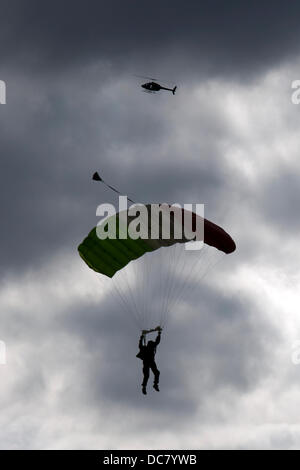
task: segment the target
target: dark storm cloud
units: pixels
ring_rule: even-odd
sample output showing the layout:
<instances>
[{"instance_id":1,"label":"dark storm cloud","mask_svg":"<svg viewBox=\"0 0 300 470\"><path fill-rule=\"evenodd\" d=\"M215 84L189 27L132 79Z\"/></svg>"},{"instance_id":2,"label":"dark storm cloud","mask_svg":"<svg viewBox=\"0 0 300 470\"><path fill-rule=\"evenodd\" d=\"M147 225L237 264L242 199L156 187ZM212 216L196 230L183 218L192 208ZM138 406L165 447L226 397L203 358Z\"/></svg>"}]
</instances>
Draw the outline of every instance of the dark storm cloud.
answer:
<instances>
[{"instance_id":1,"label":"dark storm cloud","mask_svg":"<svg viewBox=\"0 0 300 470\"><path fill-rule=\"evenodd\" d=\"M190 202L209 203L212 210L219 204L221 191L226 187L222 167L217 161L222 158L213 138L215 126L219 127L219 136L226 132L222 127L222 121L211 113L203 114L203 121L198 120L198 136L202 147L192 146L188 153L195 153L196 162L186 166L185 157L173 142L176 135L176 122L168 121L166 104L150 101L147 108L134 87L129 93L125 83L119 90L116 84L112 95L107 94L108 82L101 86L97 84L93 70L88 72L89 90L81 90L81 68L78 76L66 75L57 79L44 82L34 78L30 81L13 78L12 85L15 94L3 111L2 144L2 164L6 171L1 174L2 216L5 221L2 227L2 270L28 267L43 262L60 247L75 254L77 245L96 223L95 213L97 205L103 202L117 202L116 198L105 187L91 181L91 174L96 170L104 173L104 177L128 196L143 202ZM162 149L168 140L171 146L167 153L171 158L161 158Z\"/></svg>"},{"instance_id":2,"label":"dark storm cloud","mask_svg":"<svg viewBox=\"0 0 300 470\"><path fill-rule=\"evenodd\" d=\"M153 69L157 58L172 56L173 72L180 66L189 66L190 72L202 69L202 73L211 73L241 74L269 66L298 51L299 35L298 20L300 9L299 2L267 1L246 2L213 0L204 2L194 1L183 3L177 0L155 3L140 1L125 2L121 0L84 2L73 0L42 2L37 0L17 1L1 1L1 33L0 40L2 61L17 62L30 72L32 67L36 70L57 73L57 69L97 59L107 59L112 63L116 61L126 68L126 64L134 65L151 64ZM182 73L177 69L177 80Z\"/></svg>"},{"instance_id":3,"label":"dark storm cloud","mask_svg":"<svg viewBox=\"0 0 300 470\"><path fill-rule=\"evenodd\" d=\"M106 409L107 417L117 408L140 418L140 424L129 426L128 432L157 430L159 423L163 432L182 429L189 435L194 416L202 416L204 425L218 415L228 417L239 398L256 390L272 373L272 348L281 343L281 335L265 316L265 294L258 291L259 303L251 292L239 293L239 279L235 279L234 294L223 292L211 281L195 290L191 298L180 305L186 317L170 323L159 349L158 361L162 372L162 394L140 395L141 364L137 359L137 333L120 307L107 296L96 304L90 293L79 295L64 283L68 277L80 278L79 257L73 273L78 244L96 222L95 209L100 202L116 202L116 198L104 186L91 182L91 175L96 169L113 185L132 198L146 202L197 202L206 204L206 216L223 225L237 241L238 250L226 263L224 281L246 262L255 271L255 262L263 253L273 269L274 245L282 227L291 226L297 236L298 222L290 208L297 206L297 173L283 172L276 181L268 180L255 193L242 175L242 170L234 172L224 157L224 143L243 145L227 123L228 117L213 100L198 100L202 107L194 115L195 88L182 86L175 100L167 95L147 96L137 91L138 84L128 78L131 73L163 73L168 78L189 82L196 77L222 78L229 75L233 90L237 79L248 74L252 77L298 53L300 2L162 2L155 4L147 2L12 1L1 1L0 51L2 62L1 79L7 80L8 104L1 108L1 217L1 274L10 278L3 291L3 327L8 343L27 343L25 348L14 352L16 358L22 357L26 366L7 400L18 404L33 397L32 410L40 397L44 411L44 394L57 402L53 415L58 422L65 412L79 422L82 408L91 408L96 415ZM39 272L53 262L66 269L56 275ZM67 378L60 393L56 391L55 375L60 369ZM36 431L38 436L41 421L48 427L49 419L38 415ZM35 439L29 431L25 443L32 448ZM58 442L51 432L46 443L53 447ZM27 275L31 273L32 290L26 290ZM280 447L279 439L289 445L289 440L279 436L273 443ZM215 406L219 393L222 397L222 407ZM102 421L95 424L96 432L103 427ZM56 282L60 285L52 293L51 286ZM69 446L76 446L71 436ZM32 311L25 310L27 301ZM275 242L268 234L275 233Z\"/></svg>"},{"instance_id":4,"label":"dark storm cloud","mask_svg":"<svg viewBox=\"0 0 300 470\"><path fill-rule=\"evenodd\" d=\"M297 2L287 6L280 2L243 4L239 2L175 3L160 2L157 10L140 2L45 2L29 1L25 2L2 2L2 59L8 85L8 105L0 110L3 118L1 146L2 164L6 171L1 176L2 217L5 222L2 227L2 269L28 266L42 261L59 247L76 246L88 230L95 224L95 208L101 202L112 198L104 188L90 184L90 175L96 168L124 192L139 200L177 202L192 200L207 203L213 217L223 193L228 192L231 183L224 176L220 152L214 142L216 131L219 139L226 135L224 121L208 108L204 110L202 122L198 121L197 136L203 147L188 148L188 152L200 157L191 165L186 165L185 156L172 149L173 165L159 156L166 140L173 140L181 121L172 125L168 120L168 112L163 103L146 103L135 97L126 84L118 83L118 77L105 62L124 61L122 67L128 71L126 61L129 56L141 64L143 55L158 68L168 59L168 50L178 49L173 63L189 57L195 68L206 60L214 70L242 70L244 64L256 73L258 68L289 54L298 43L292 40L299 30L293 27L296 16ZM111 83L120 88L110 93L106 93ZM39 74L44 70L53 72L48 76ZM125 148L131 160L123 157ZM190 70L182 72L187 80ZM288 34L285 26L289 20ZM267 57L260 57L264 50ZM169 114L177 112L171 108Z\"/></svg>"}]
</instances>

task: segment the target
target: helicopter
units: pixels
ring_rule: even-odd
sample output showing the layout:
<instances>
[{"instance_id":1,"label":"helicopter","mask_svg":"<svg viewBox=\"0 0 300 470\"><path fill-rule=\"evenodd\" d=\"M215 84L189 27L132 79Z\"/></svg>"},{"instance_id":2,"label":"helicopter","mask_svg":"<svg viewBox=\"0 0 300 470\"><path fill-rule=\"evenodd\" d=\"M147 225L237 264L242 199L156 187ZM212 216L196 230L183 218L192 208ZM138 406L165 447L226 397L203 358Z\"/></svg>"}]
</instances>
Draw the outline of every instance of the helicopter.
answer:
<instances>
[{"instance_id":1,"label":"helicopter","mask_svg":"<svg viewBox=\"0 0 300 470\"><path fill-rule=\"evenodd\" d=\"M140 78L145 78L151 80L151 82L148 82L141 85L141 86L144 90L143 91L150 93L155 93L161 90L164 90L171 91L174 96L177 88L177 86L174 86L174 88L171 88L165 87L157 83L157 79L149 77L137 76Z\"/></svg>"}]
</instances>

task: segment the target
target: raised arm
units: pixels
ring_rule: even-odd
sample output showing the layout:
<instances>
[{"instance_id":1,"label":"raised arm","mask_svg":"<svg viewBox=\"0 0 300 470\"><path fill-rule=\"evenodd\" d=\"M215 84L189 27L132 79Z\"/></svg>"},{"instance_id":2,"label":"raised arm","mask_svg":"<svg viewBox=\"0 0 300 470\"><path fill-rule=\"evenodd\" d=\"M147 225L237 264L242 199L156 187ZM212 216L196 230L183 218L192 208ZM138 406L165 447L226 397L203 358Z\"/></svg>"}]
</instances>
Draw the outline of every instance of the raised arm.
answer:
<instances>
[{"instance_id":1,"label":"raised arm","mask_svg":"<svg viewBox=\"0 0 300 470\"><path fill-rule=\"evenodd\" d=\"M142 334L139 341L139 348L141 349L144 344L144 335Z\"/></svg>"},{"instance_id":2,"label":"raised arm","mask_svg":"<svg viewBox=\"0 0 300 470\"><path fill-rule=\"evenodd\" d=\"M161 337L161 331L159 331L157 337L155 341L155 346L156 346L160 343Z\"/></svg>"}]
</instances>

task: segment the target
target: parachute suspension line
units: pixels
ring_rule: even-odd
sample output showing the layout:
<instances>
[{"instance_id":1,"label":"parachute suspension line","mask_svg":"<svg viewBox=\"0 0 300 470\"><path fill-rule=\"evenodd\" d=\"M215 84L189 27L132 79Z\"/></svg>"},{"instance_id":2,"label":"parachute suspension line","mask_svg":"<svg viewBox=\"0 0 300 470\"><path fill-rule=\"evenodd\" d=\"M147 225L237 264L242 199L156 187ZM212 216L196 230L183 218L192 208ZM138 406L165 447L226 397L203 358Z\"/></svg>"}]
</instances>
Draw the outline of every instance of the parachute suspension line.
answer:
<instances>
[{"instance_id":1,"label":"parachute suspension line","mask_svg":"<svg viewBox=\"0 0 300 470\"><path fill-rule=\"evenodd\" d=\"M135 274L134 276L134 263L132 263L132 265L128 267L131 268L132 272L131 275L132 273L133 282L129 280L127 274L126 269L124 272L124 278L126 282L127 286L127 293L128 291L130 298L131 296L131 302L135 309L139 324L141 330L143 327L143 325L141 321L141 318L139 305L138 298L135 293L137 289L136 290L137 278Z\"/></svg>"},{"instance_id":2,"label":"parachute suspension line","mask_svg":"<svg viewBox=\"0 0 300 470\"><path fill-rule=\"evenodd\" d=\"M147 253L145 257L145 271L144 300L146 305L146 309L145 313L144 322L148 321L148 327L154 328L159 325L160 327L160 310L158 313L157 304L157 299L159 299L159 292L160 288L159 277L161 269L161 265L159 261L161 261L160 255L159 251L154 253Z\"/></svg>"},{"instance_id":3,"label":"parachute suspension line","mask_svg":"<svg viewBox=\"0 0 300 470\"><path fill-rule=\"evenodd\" d=\"M147 329L154 328L154 325L150 324L152 320L153 314L152 316L153 308L149 295L149 291L151 294L153 281L152 270L152 265L150 259L149 253L147 253L144 260L142 274L142 284L141 293L143 309L143 325L147 326ZM147 292L148 294L148 299L147 296Z\"/></svg>"},{"instance_id":4,"label":"parachute suspension line","mask_svg":"<svg viewBox=\"0 0 300 470\"><path fill-rule=\"evenodd\" d=\"M171 263L172 259L170 255L170 253L167 248L161 248L161 258L162 260L166 259L166 263L162 262L160 268L161 274L165 276L165 280L162 281L162 285L161 286L163 290L161 294L162 303L161 306L161 325L163 328L164 324L164 313L166 306L169 287L170 278L167 277L167 274L171 267Z\"/></svg>"},{"instance_id":5,"label":"parachute suspension line","mask_svg":"<svg viewBox=\"0 0 300 470\"><path fill-rule=\"evenodd\" d=\"M202 250L206 251L203 247L200 252L197 251L189 253L187 252L185 253L186 265L189 264L190 268L188 272L184 271L183 270L183 275L182 277L183 281L179 287L177 294L173 299L173 303L175 301L178 296L178 299L184 290L190 279L194 278L194 274L200 264L203 266L203 257L204 253ZM192 267L190 262L188 263L188 260L190 254L193 259L194 263ZM184 253L182 253L182 256L184 256Z\"/></svg>"},{"instance_id":6,"label":"parachute suspension line","mask_svg":"<svg viewBox=\"0 0 300 470\"><path fill-rule=\"evenodd\" d=\"M188 264L188 254L182 244L176 244L168 252L173 262L168 268L166 275L168 280L168 286L167 291L165 297L166 301L165 305L163 309L163 324L166 325L168 317L169 312L174 302L174 296L180 296L181 286L178 280L178 276L180 273L180 278L185 282L186 274L186 267ZM174 264L175 266L176 269L174 269Z\"/></svg>"},{"instance_id":7,"label":"parachute suspension line","mask_svg":"<svg viewBox=\"0 0 300 470\"><path fill-rule=\"evenodd\" d=\"M185 254L186 261L189 257L190 254L193 259L193 264L192 268L190 268L188 272L183 272L181 277L183 282L179 285L176 293L173 297L168 313L169 313L171 307L174 308L178 303L180 299L184 297L184 295L191 285L190 281L195 278L194 274L198 269L199 265L201 266L200 273L201 278L205 272L207 267L204 263L205 256L207 251L205 245L199 253L198 251L189 253L187 251ZM197 283L193 281L192 285L196 285ZM194 260L195 257L197 257L196 262ZM189 264L192 264L187 262L186 265Z\"/></svg>"},{"instance_id":8,"label":"parachute suspension line","mask_svg":"<svg viewBox=\"0 0 300 470\"><path fill-rule=\"evenodd\" d=\"M154 316L154 310L155 298L152 294L155 283L155 276L154 263L151 262L151 257L149 252L145 258L145 267L144 284L143 288L144 296L143 295L145 308L144 312L144 316L143 320L145 325L148 318L148 323L147 328L153 328L157 326L153 324L155 319ZM146 294L146 293L148 293L148 299Z\"/></svg>"},{"instance_id":9,"label":"parachute suspension line","mask_svg":"<svg viewBox=\"0 0 300 470\"><path fill-rule=\"evenodd\" d=\"M139 262L132 261L131 263L132 265L132 269L134 273L135 283L135 294L138 308L139 320L142 328L144 328L143 317L143 312L141 292L143 288L143 271L142 269L138 269L138 266Z\"/></svg>"},{"instance_id":10,"label":"parachute suspension line","mask_svg":"<svg viewBox=\"0 0 300 470\"><path fill-rule=\"evenodd\" d=\"M131 285L135 283L128 280L129 275L131 274L131 277L134 277L130 271L131 266L128 266L129 269L126 269L116 274L113 280L119 293L120 289L124 297L128 297L130 301L128 302L131 307L131 314L135 314L140 330L142 327L140 320L139 309L136 300L133 290L132 290L134 286Z\"/></svg>"},{"instance_id":11,"label":"parachute suspension line","mask_svg":"<svg viewBox=\"0 0 300 470\"><path fill-rule=\"evenodd\" d=\"M163 322L165 326L167 320L167 316L170 309L170 304L177 286L179 279L173 274L177 272L184 276L184 269L187 262L187 258L184 252L184 246L181 244L176 244L168 251L171 261L172 259L172 264L170 265L166 274L168 281L168 289L165 298L165 305L163 311Z\"/></svg>"},{"instance_id":12,"label":"parachute suspension line","mask_svg":"<svg viewBox=\"0 0 300 470\"><path fill-rule=\"evenodd\" d=\"M138 269L139 260L135 261L132 261L130 264L129 269L132 269L133 276L135 287L135 296L138 313L139 320L141 328L144 328L143 319L143 310L141 300L141 293L143 281L143 273L141 269Z\"/></svg>"},{"instance_id":13,"label":"parachute suspension line","mask_svg":"<svg viewBox=\"0 0 300 470\"><path fill-rule=\"evenodd\" d=\"M177 244L175 244L168 253L171 262L167 268L166 276L167 278L167 286L165 298L165 302L163 312L163 321L164 325L166 324L167 314L172 296L172 292L176 289L176 276L173 275L177 272L182 272L183 267L184 259L183 257L178 257L177 253L179 248Z\"/></svg>"},{"instance_id":14,"label":"parachute suspension line","mask_svg":"<svg viewBox=\"0 0 300 470\"><path fill-rule=\"evenodd\" d=\"M184 283L186 279L187 275L188 277L187 270L189 269L191 270L190 266L189 257L190 253L186 250L184 245L179 246L178 244L177 246L177 253L176 255L179 259L179 269L177 269L177 273L180 273L182 280L182 284L178 283L178 276L174 275L173 278L173 289L168 309L170 309L170 303L172 304L175 296L180 294L180 289ZM200 255L197 252L198 256Z\"/></svg>"},{"instance_id":15,"label":"parachute suspension line","mask_svg":"<svg viewBox=\"0 0 300 470\"><path fill-rule=\"evenodd\" d=\"M213 248L204 245L201 251L203 251L199 257L198 262L194 266L189 275L185 280L184 284L181 289L176 298L174 298L172 304L172 308L175 308L180 300L183 296L183 291L186 298L187 291L191 292L198 285L198 281L203 278L207 274L209 269L216 265L220 260L224 258L225 254ZM201 264L201 268L199 271L199 275L194 283L190 281L194 274L195 269Z\"/></svg>"},{"instance_id":16,"label":"parachute suspension line","mask_svg":"<svg viewBox=\"0 0 300 470\"><path fill-rule=\"evenodd\" d=\"M169 308L171 296L172 296L172 293L176 287L176 280L174 274L175 270L175 266L181 273L182 269L182 261L181 259L177 257L177 245L174 245L174 249L169 252L169 256L170 256L173 263L167 268L166 277L167 275L168 284L168 288L166 293L164 310L163 311L163 321L164 325L166 324L167 316L167 312Z\"/></svg>"},{"instance_id":17,"label":"parachute suspension line","mask_svg":"<svg viewBox=\"0 0 300 470\"><path fill-rule=\"evenodd\" d=\"M188 284L187 282L187 287L184 287L185 291L185 293L184 297L187 298L187 293L191 294L191 293L196 287L198 283L196 282L195 282ZM202 270L201 275L199 278L199 280L204 278L212 265L211 263L206 263L206 265L205 269ZM176 308L180 300L181 296L181 293L174 301L173 308ZM210 258L212 258L211 255ZM215 264L217 263L212 263Z\"/></svg>"},{"instance_id":18,"label":"parachute suspension line","mask_svg":"<svg viewBox=\"0 0 300 470\"><path fill-rule=\"evenodd\" d=\"M159 266L159 289L158 296L159 294L159 299L164 299L164 291L163 284L164 286L163 279L163 271L164 263L162 262ZM163 313L163 309L162 311L162 315L161 322L160 326L163 328L164 326ZM161 256L163 260L163 251L164 249L162 247L162 252Z\"/></svg>"},{"instance_id":19,"label":"parachute suspension line","mask_svg":"<svg viewBox=\"0 0 300 470\"><path fill-rule=\"evenodd\" d=\"M161 321L163 326L165 326L166 314L172 290L172 286L174 279L173 273L176 265L178 263L178 259L176 259L176 245L173 247L165 248L162 257L166 256L168 260L167 266L161 268L165 271L164 274L166 278L166 282L163 282L163 287L165 284L165 287L162 295L163 299L163 305L161 315Z\"/></svg>"},{"instance_id":20,"label":"parachute suspension line","mask_svg":"<svg viewBox=\"0 0 300 470\"><path fill-rule=\"evenodd\" d=\"M205 276L209 268L221 259L214 254L219 250L204 245L201 251L186 251L184 244L177 243L171 247L164 247L152 253L146 253L143 257L129 263L124 270L119 272L110 280L112 289L111 290L114 296L130 316L132 321L139 330L153 328L157 326L165 327L171 310L176 308L179 302L183 298L198 285L198 281Z\"/></svg>"},{"instance_id":21,"label":"parachute suspension line","mask_svg":"<svg viewBox=\"0 0 300 470\"><path fill-rule=\"evenodd\" d=\"M138 329L140 329L140 326L138 317L136 314L135 309L131 305L126 296L119 287L116 282L113 281L113 286L111 290L121 306L123 307L124 306L128 313L130 318L134 322Z\"/></svg>"},{"instance_id":22,"label":"parachute suspension line","mask_svg":"<svg viewBox=\"0 0 300 470\"><path fill-rule=\"evenodd\" d=\"M99 278L99 281L103 283L104 282L108 285L109 285L108 291L112 294L114 298L120 306L122 308L126 307L125 308L126 311L128 311L131 322L138 328L139 328L138 321L135 314L130 307L129 303L118 288L118 286L115 286L111 279L104 279L104 275Z\"/></svg>"},{"instance_id":23,"label":"parachute suspension line","mask_svg":"<svg viewBox=\"0 0 300 470\"><path fill-rule=\"evenodd\" d=\"M166 273L168 284L168 285L165 298L165 303L163 311L163 320L164 326L166 323L166 318L169 307L171 296L174 289L175 283L174 274L175 262L175 258L176 260L178 269L182 269L182 267L180 261L181 261L177 256L177 246L175 245L173 250L169 254L170 258L174 262L167 267L167 271Z\"/></svg>"},{"instance_id":24,"label":"parachute suspension line","mask_svg":"<svg viewBox=\"0 0 300 470\"><path fill-rule=\"evenodd\" d=\"M174 272L175 263L176 255L176 245L175 245L173 250L173 246L170 250L167 250L165 254L169 256L169 263L166 267L166 273L165 271L166 281L166 287L165 292L161 293L164 299L164 306L162 310L162 323L165 328L166 320L166 314L168 309L171 293L173 289L173 286L174 276L172 276L172 272ZM178 264L178 260L177 258L177 262Z\"/></svg>"},{"instance_id":25,"label":"parachute suspension line","mask_svg":"<svg viewBox=\"0 0 300 470\"><path fill-rule=\"evenodd\" d=\"M113 278L112 280L113 288L112 290L114 293L118 298L119 302L122 301L125 305L126 306L129 313L134 317L136 321L138 321L134 307L131 306L130 302L123 291L123 288L117 284L117 283Z\"/></svg>"},{"instance_id":26,"label":"parachute suspension line","mask_svg":"<svg viewBox=\"0 0 300 470\"><path fill-rule=\"evenodd\" d=\"M134 271L136 287L136 295L139 312L139 315L141 326L144 329L146 325L144 321L145 313L144 298L143 294L144 288L145 279L144 281L145 275L145 267L143 262L138 260L131 262L132 268ZM140 263L140 268L139 266Z\"/></svg>"},{"instance_id":27,"label":"parachute suspension line","mask_svg":"<svg viewBox=\"0 0 300 470\"><path fill-rule=\"evenodd\" d=\"M159 299L165 299L164 294L164 282L163 277L164 263L162 262L159 266L159 280L158 293ZM164 306L163 308L164 302L162 302L162 306L160 322L160 326L163 327L164 327L164 322L163 318ZM161 259L163 260L164 252L165 249L163 248L160 250L162 251L161 255Z\"/></svg>"}]
</instances>

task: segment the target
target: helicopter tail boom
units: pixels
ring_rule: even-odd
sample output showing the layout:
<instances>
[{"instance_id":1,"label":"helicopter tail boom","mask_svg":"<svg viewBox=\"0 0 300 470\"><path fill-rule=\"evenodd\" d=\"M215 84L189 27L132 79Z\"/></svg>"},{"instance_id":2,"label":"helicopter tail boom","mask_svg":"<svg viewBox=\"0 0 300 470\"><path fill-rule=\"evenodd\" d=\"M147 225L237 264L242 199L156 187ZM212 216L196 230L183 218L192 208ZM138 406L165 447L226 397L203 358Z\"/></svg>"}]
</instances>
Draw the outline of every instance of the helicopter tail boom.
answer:
<instances>
[{"instance_id":1,"label":"helicopter tail boom","mask_svg":"<svg viewBox=\"0 0 300 470\"><path fill-rule=\"evenodd\" d=\"M165 90L170 91L173 93L174 96L177 88L177 86L176 86L172 89L173 88L169 88L159 85L161 90Z\"/></svg>"}]
</instances>

